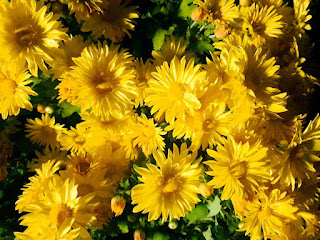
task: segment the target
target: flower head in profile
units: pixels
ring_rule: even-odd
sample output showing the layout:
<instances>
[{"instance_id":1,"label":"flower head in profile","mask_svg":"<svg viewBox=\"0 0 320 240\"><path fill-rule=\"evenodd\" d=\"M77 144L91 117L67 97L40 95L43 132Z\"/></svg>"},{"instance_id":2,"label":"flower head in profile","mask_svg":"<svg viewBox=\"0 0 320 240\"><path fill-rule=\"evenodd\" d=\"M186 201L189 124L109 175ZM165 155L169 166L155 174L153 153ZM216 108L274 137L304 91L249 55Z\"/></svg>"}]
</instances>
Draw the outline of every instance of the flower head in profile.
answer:
<instances>
[{"instance_id":1,"label":"flower head in profile","mask_svg":"<svg viewBox=\"0 0 320 240\"><path fill-rule=\"evenodd\" d=\"M83 25L81 31L88 32L92 31L92 34L98 37L103 36L110 39L114 42L122 42L125 35L131 36L129 31L134 30L134 26L135 22L134 19L139 17L135 6L128 6L125 4L120 4L119 1L113 0L108 1L104 1L98 6L101 8L101 12L95 11L90 17Z\"/></svg>"},{"instance_id":2,"label":"flower head in profile","mask_svg":"<svg viewBox=\"0 0 320 240\"><path fill-rule=\"evenodd\" d=\"M127 111L131 109L133 105L132 101L136 98L137 92L137 88L134 79L134 69L131 67L132 63L132 58L130 54L124 50L119 50L120 45L111 45L110 47L107 45L97 47L92 45L92 46L85 48L79 58L72 58L76 65L72 67L69 78L70 77L78 84L77 91L77 98L74 104L80 106L82 110L87 110L92 109L92 113L96 116L100 116L103 121L113 117L119 118L126 114Z\"/></svg>"},{"instance_id":3,"label":"flower head in profile","mask_svg":"<svg viewBox=\"0 0 320 240\"><path fill-rule=\"evenodd\" d=\"M59 42L67 37L65 28L64 30L61 23L57 21L59 16L52 13L46 13L47 7L43 5L43 1L23 0L14 0L0 5L0 51L9 54L13 60L22 60L26 63L28 63L28 68L32 74L32 75L37 76L38 68L46 72L47 68L45 62L52 64L51 50L58 48Z\"/></svg>"},{"instance_id":4,"label":"flower head in profile","mask_svg":"<svg viewBox=\"0 0 320 240\"><path fill-rule=\"evenodd\" d=\"M29 134L25 135L30 138L32 142L46 147L50 146L51 148L55 148L59 146L59 142L57 140L58 135L65 131L64 127L65 126L58 123L56 125L55 121L55 117L50 118L49 114L42 114L41 119L37 118L35 120L29 119L27 120L29 124L26 124L26 132Z\"/></svg>"},{"instance_id":5,"label":"flower head in profile","mask_svg":"<svg viewBox=\"0 0 320 240\"><path fill-rule=\"evenodd\" d=\"M70 11L70 15L74 13L76 18L79 23L82 21L80 20L86 20L90 18L90 14L91 15L95 12L102 12L102 10L99 5L100 4L104 1L102 0L80 0L82 1L76 0L59 0L63 3L67 3Z\"/></svg>"},{"instance_id":6,"label":"flower head in profile","mask_svg":"<svg viewBox=\"0 0 320 240\"><path fill-rule=\"evenodd\" d=\"M209 183L209 184L214 186L214 188L220 188L224 187L221 198L223 200L229 199L234 195L241 197L252 197L258 189L261 183L268 181L270 177L266 166L267 162L266 158L267 148L261 147L260 142L256 142L253 146L248 142L244 144L235 142L232 136L228 136L228 139L224 141L223 145L219 145L216 151L208 149L207 151L209 155L214 158L214 161L211 160L204 163L212 169L206 173L214 177Z\"/></svg>"},{"instance_id":7,"label":"flower head in profile","mask_svg":"<svg viewBox=\"0 0 320 240\"><path fill-rule=\"evenodd\" d=\"M0 60L0 86L1 84L0 93L0 113L3 119L6 119L8 116L15 115L15 116L19 114L22 107L30 111L33 109L32 105L30 101L30 96L35 96L38 94L32 90L28 85L33 81L28 79L32 76L27 73L23 62L19 62L5 61Z\"/></svg>"},{"instance_id":8,"label":"flower head in profile","mask_svg":"<svg viewBox=\"0 0 320 240\"><path fill-rule=\"evenodd\" d=\"M165 61L161 67L157 67L157 72L152 73L153 78L149 82L149 88L146 90L149 92L149 96L145 100L146 104L152 107L151 112L153 114L158 111L160 115L165 114L165 120L172 123L177 115L184 117L186 113L193 115L195 111L201 108L201 104L199 100L203 91L203 89L206 83L206 72L200 70L200 65L193 66L195 61L191 60L187 62L185 56L180 60L176 57L169 63Z\"/></svg>"},{"instance_id":9,"label":"flower head in profile","mask_svg":"<svg viewBox=\"0 0 320 240\"><path fill-rule=\"evenodd\" d=\"M190 154L186 144L184 142L181 146L180 151L177 145L173 144L173 152L169 150L167 158L162 151L158 151L153 154L154 157L158 166L148 163L146 168L137 168L136 171L142 176L138 178L142 183L135 185L132 190L132 204L138 204L134 207L133 212L137 212L148 213L148 219L149 221L158 219L162 214L163 221L167 221L168 219L178 219L185 216L185 214L192 210L196 203L200 202L198 196L199 188L199 178L203 168L199 166L199 162L195 161L196 154Z\"/></svg>"}]
</instances>

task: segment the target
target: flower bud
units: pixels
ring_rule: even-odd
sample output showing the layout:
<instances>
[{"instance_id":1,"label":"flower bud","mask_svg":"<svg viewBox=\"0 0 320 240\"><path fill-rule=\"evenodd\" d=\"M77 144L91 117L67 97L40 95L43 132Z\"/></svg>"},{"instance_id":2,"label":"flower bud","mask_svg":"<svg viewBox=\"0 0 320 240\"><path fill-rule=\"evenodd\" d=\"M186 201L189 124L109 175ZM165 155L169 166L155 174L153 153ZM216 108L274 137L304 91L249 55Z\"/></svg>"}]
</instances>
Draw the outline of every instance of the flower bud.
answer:
<instances>
[{"instance_id":1,"label":"flower bud","mask_svg":"<svg viewBox=\"0 0 320 240\"><path fill-rule=\"evenodd\" d=\"M61 13L63 10L63 4L59 2L54 2L52 5L52 12L55 13Z\"/></svg>"},{"instance_id":2,"label":"flower bud","mask_svg":"<svg viewBox=\"0 0 320 240\"><path fill-rule=\"evenodd\" d=\"M173 230L175 230L178 226L178 222L175 220L173 220L168 223L168 227Z\"/></svg>"},{"instance_id":3,"label":"flower bud","mask_svg":"<svg viewBox=\"0 0 320 240\"><path fill-rule=\"evenodd\" d=\"M202 21L205 15L202 9L203 8L197 7L199 8L195 8L192 12L191 15L191 19L194 21Z\"/></svg>"},{"instance_id":4,"label":"flower bud","mask_svg":"<svg viewBox=\"0 0 320 240\"><path fill-rule=\"evenodd\" d=\"M49 106L46 106L44 110L45 110L46 113L51 114L54 112L53 108Z\"/></svg>"},{"instance_id":5,"label":"flower bud","mask_svg":"<svg viewBox=\"0 0 320 240\"><path fill-rule=\"evenodd\" d=\"M38 104L37 109L38 112L41 113L46 113L45 108L45 106L41 104Z\"/></svg>"},{"instance_id":6,"label":"flower bud","mask_svg":"<svg viewBox=\"0 0 320 240\"><path fill-rule=\"evenodd\" d=\"M134 233L134 240L145 240L145 233L141 230L135 230Z\"/></svg>"},{"instance_id":7,"label":"flower bud","mask_svg":"<svg viewBox=\"0 0 320 240\"><path fill-rule=\"evenodd\" d=\"M230 28L226 25L225 24L221 24L217 26L214 32L217 39L221 40L222 39L223 39L228 36L229 32L230 32Z\"/></svg>"},{"instance_id":8,"label":"flower bud","mask_svg":"<svg viewBox=\"0 0 320 240\"><path fill-rule=\"evenodd\" d=\"M115 216L118 216L122 214L124 209L126 205L126 200L121 196L118 195L114 197L111 200L111 208L112 212L116 213L115 214Z\"/></svg>"},{"instance_id":9,"label":"flower bud","mask_svg":"<svg viewBox=\"0 0 320 240\"><path fill-rule=\"evenodd\" d=\"M158 123L160 124L161 123L164 121L165 117L164 113L160 115L159 112L156 112L154 115L154 120Z\"/></svg>"},{"instance_id":10,"label":"flower bud","mask_svg":"<svg viewBox=\"0 0 320 240\"><path fill-rule=\"evenodd\" d=\"M241 6L247 7L248 6L249 6L252 0L240 0L240 2L239 2Z\"/></svg>"},{"instance_id":11,"label":"flower bud","mask_svg":"<svg viewBox=\"0 0 320 240\"><path fill-rule=\"evenodd\" d=\"M199 190L201 195L205 198L206 198L210 197L213 193L214 190L212 186L210 186L206 183L201 183L199 186Z\"/></svg>"}]
</instances>

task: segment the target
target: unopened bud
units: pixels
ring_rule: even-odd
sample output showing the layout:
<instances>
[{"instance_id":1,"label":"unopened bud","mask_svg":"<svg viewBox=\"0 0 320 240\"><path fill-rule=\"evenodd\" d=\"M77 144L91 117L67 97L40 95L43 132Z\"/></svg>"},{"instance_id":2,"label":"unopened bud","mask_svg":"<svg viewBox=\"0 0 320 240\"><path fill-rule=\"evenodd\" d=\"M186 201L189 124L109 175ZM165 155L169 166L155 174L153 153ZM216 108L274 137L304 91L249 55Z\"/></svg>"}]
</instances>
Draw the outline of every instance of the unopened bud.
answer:
<instances>
[{"instance_id":1,"label":"unopened bud","mask_svg":"<svg viewBox=\"0 0 320 240\"><path fill-rule=\"evenodd\" d=\"M165 115L163 114L160 115L159 112L156 112L154 115L154 119L158 124L159 122L159 124L163 122L165 118Z\"/></svg>"},{"instance_id":2,"label":"unopened bud","mask_svg":"<svg viewBox=\"0 0 320 240\"><path fill-rule=\"evenodd\" d=\"M205 198L206 198L210 197L213 193L214 190L212 186L210 186L206 183L201 183L199 186L199 191L201 195Z\"/></svg>"},{"instance_id":3,"label":"unopened bud","mask_svg":"<svg viewBox=\"0 0 320 240\"><path fill-rule=\"evenodd\" d=\"M168 227L173 230L175 230L178 226L178 222L175 220L173 220L168 223Z\"/></svg>"},{"instance_id":4,"label":"unopened bud","mask_svg":"<svg viewBox=\"0 0 320 240\"><path fill-rule=\"evenodd\" d=\"M198 7L199 8L195 8L192 12L191 15L191 19L194 21L202 21L205 15L202 8Z\"/></svg>"},{"instance_id":5,"label":"unopened bud","mask_svg":"<svg viewBox=\"0 0 320 240\"><path fill-rule=\"evenodd\" d=\"M45 108L45 106L41 104L38 104L37 109L38 112L41 113L46 113Z\"/></svg>"},{"instance_id":6,"label":"unopened bud","mask_svg":"<svg viewBox=\"0 0 320 240\"><path fill-rule=\"evenodd\" d=\"M240 0L240 2L239 2L241 6L245 6L243 7L249 6L252 0Z\"/></svg>"},{"instance_id":7,"label":"unopened bud","mask_svg":"<svg viewBox=\"0 0 320 240\"><path fill-rule=\"evenodd\" d=\"M135 230L134 233L134 240L145 240L145 233L141 230Z\"/></svg>"},{"instance_id":8,"label":"unopened bud","mask_svg":"<svg viewBox=\"0 0 320 240\"><path fill-rule=\"evenodd\" d=\"M49 106L46 106L44 110L45 110L46 113L51 114L54 112L53 108Z\"/></svg>"},{"instance_id":9,"label":"unopened bud","mask_svg":"<svg viewBox=\"0 0 320 240\"><path fill-rule=\"evenodd\" d=\"M52 5L52 12L55 13L61 13L63 10L63 4L59 2L54 2Z\"/></svg>"},{"instance_id":10,"label":"unopened bud","mask_svg":"<svg viewBox=\"0 0 320 240\"><path fill-rule=\"evenodd\" d=\"M111 208L112 212L116 213L115 214L115 216L118 216L122 214L124 209L126 205L126 200L121 196L118 195L114 197L111 200Z\"/></svg>"},{"instance_id":11,"label":"unopened bud","mask_svg":"<svg viewBox=\"0 0 320 240\"><path fill-rule=\"evenodd\" d=\"M228 36L229 32L230 32L230 28L226 25L225 24L221 24L217 26L214 32L217 39L221 40L222 39L223 39Z\"/></svg>"}]
</instances>

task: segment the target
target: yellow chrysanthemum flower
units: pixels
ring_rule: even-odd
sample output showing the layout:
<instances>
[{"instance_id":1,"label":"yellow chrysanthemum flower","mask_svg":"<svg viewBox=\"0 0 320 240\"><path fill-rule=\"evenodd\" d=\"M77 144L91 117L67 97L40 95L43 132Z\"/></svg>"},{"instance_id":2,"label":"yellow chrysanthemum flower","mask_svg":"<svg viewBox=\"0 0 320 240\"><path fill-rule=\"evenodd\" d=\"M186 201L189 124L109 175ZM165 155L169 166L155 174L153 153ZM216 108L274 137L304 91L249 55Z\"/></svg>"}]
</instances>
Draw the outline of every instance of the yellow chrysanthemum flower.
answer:
<instances>
[{"instance_id":1,"label":"yellow chrysanthemum flower","mask_svg":"<svg viewBox=\"0 0 320 240\"><path fill-rule=\"evenodd\" d=\"M132 100L136 99L137 89L134 79L134 70L132 67L132 58L130 54L124 50L119 50L120 45L114 46L116 45L109 46L105 45L103 46L92 46L85 48L79 58L72 58L76 65L77 66L73 66L69 74L78 85L77 90L77 98L74 104L78 105L84 110L92 109L92 113L97 116L100 116L102 120L106 120L110 117L120 118L126 114L126 112L132 108L133 104Z\"/></svg>"},{"instance_id":2,"label":"yellow chrysanthemum flower","mask_svg":"<svg viewBox=\"0 0 320 240\"><path fill-rule=\"evenodd\" d=\"M90 134L88 129L83 128L79 128L77 124L76 128L71 127L71 129L66 131L59 135L57 139L60 143L61 147L61 150L71 151L73 153L78 153L83 154L87 152L86 143L87 137L89 133Z\"/></svg>"},{"instance_id":3,"label":"yellow chrysanthemum flower","mask_svg":"<svg viewBox=\"0 0 320 240\"><path fill-rule=\"evenodd\" d=\"M249 213L246 217L240 231L246 231L246 235L250 235L251 239L260 239L265 238L266 240L268 235L283 235L283 229L285 224L290 222L296 219L295 213L297 212L298 208L293 205L294 200L288 196L286 196L286 192L281 193L279 189L273 189L269 195L263 192L259 192L259 199L255 201L254 206L251 208Z\"/></svg>"},{"instance_id":4,"label":"yellow chrysanthemum flower","mask_svg":"<svg viewBox=\"0 0 320 240\"><path fill-rule=\"evenodd\" d=\"M228 135L232 118L230 111L226 113L226 105L222 103L218 104L213 104L209 105L206 109L197 111L195 112L194 116L187 115L183 118L178 117L174 123L169 125L166 129L168 131L173 130L173 136L180 138L190 138L192 142L190 149L194 151L199 149L201 146L204 151L208 146L211 148L216 145L222 141L222 135Z\"/></svg>"},{"instance_id":5,"label":"yellow chrysanthemum flower","mask_svg":"<svg viewBox=\"0 0 320 240\"><path fill-rule=\"evenodd\" d=\"M59 99L59 103L61 103L64 101L66 101L74 105L76 105L78 98L78 91L81 86L78 82L73 80L73 76L69 73L71 72L66 72L63 76L63 78L58 80L60 80L60 82L56 87L55 89L57 89L59 93L59 96L56 98Z\"/></svg>"},{"instance_id":6,"label":"yellow chrysanthemum flower","mask_svg":"<svg viewBox=\"0 0 320 240\"><path fill-rule=\"evenodd\" d=\"M82 1L76 0L60 0L60 2L69 4L68 5L68 7L70 11L70 15L74 13L76 18L79 23L82 21L80 20L86 20L90 18L90 14L91 15L96 12L102 12L102 11L99 5L100 4L104 1L100 0L80 0Z\"/></svg>"},{"instance_id":7,"label":"yellow chrysanthemum flower","mask_svg":"<svg viewBox=\"0 0 320 240\"><path fill-rule=\"evenodd\" d=\"M174 143L173 148L173 152L169 149L167 158L160 150L153 154L159 168L152 164L148 163L146 168L137 168L136 171L142 176L138 178L142 183L138 184L132 188L132 204L139 204L132 209L134 213L142 211L142 213L148 213L148 221L155 220L162 214L163 221L184 217L186 213L192 210L196 203L201 202L197 194L199 191L198 187L200 183L199 178L203 168L195 160L197 153L190 155L186 144L182 143L180 150Z\"/></svg>"},{"instance_id":8,"label":"yellow chrysanthemum flower","mask_svg":"<svg viewBox=\"0 0 320 240\"><path fill-rule=\"evenodd\" d=\"M248 33L251 38L251 40L255 45L259 46L263 44L267 41L273 38L279 38L282 33L283 22L281 20L283 15L279 15L273 5L269 7L265 5L262 9L258 4L253 3L242 17L244 21L243 27L248 29Z\"/></svg>"},{"instance_id":9,"label":"yellow chrysanthemum flower","mask_svg":"<svg viewBox=\"0 0 320 240\"><path fill-rule=\"evenodd\" d=\"M153 114L159 110L159 115L165 114L165 118L167 122L173 122L176 116L184 117L186 113L192 116L196 110L200 110L201 106L199 99L203 93L203 89L206 83L206 71L200 71L200 65L193 66L195 61L191 60L187 62L184 56L180 61L176 56L169 65L168 62L164 62L162 66L157 68L157 72L152 73L153 78L149 82L149 88L147 89L149 96L144 100L148 106L152 106L151 114Z\"/></svg>"},{"instance_id":10,"label":"yellow chrysanthemum flower","mask_svg":"<svg viewBox=\"0 0 320 240\"><path fill-rule=\"evenodd\" d=\"M30 95L37 96L37 93L32 90L28 85L33 81L28 79L32 76L27 73L23 62L0 61L0 86L1 84L0 93L0 113L3 119L5 119L9 116L14 115L18 115L20 111L20 108L24 108L30 111L33 109L32 105L30 102Z\"/></svg>"},{"instance_id":11,"label":"yellow chrysanthemum flower","mask_svg":"<svg viewBox=\"0 0 320 240\"><path fill-rule=\"evenodd\" d=\"M167 36L164 41L163 45L162 45L160 50L157 51L155 50L152 51L152 55L155 60L154 61L154 65L158 66L163 64L164 61L171 62L175 56L180 59L185 56L186 60L196 59L196 54L185 49L189 46L188 45L187 43L183 38L177 39L172 35L173 36Z\"/></svg>"},{"instance_id":12,"label":"yellow chrysanthemum flower","mask_svg":"<svg viewBox=\"0 0 320 240\"><path fill-rule=\"evenodd\" d=\"M306 223L306 227L303 232L303 239L311 239L311 240L320 238L320 219L319 210L315 210L315 212L314 213L308 212L299 212L298 215L302 217Z\"/></svg>"},{"instance_id":13,"label":"yellow chrysanthemum flower","mask_svg":"<svg viewBox=\"0 0 320 240\"><path fill-rule=\"evenodd\" d=\"M89 46L89 40L84 41L83 37L80 35L76 35L78 36L70 37L64 41L63 42L55 52L54 56L52 56L53 60L55 64L54 65L48 72L50 74L54 74L53 79L59 78L62 74L70 70L71 66L74 66L75 64L72 59L74 57L80 57L81 53L84 48Z\"/></svg>"},{"instance_id":14,"label":"yellow chrysanthemum flower","mask_svg":"<svg viewBox=\"0 0 320 240\"><path fill-rule=\"evenodd\" d=\"M214 188L219 188L224 187L221 197L222 200L230 199L234 195L242 197L252 197L259 187L261 183L268 181L270 177L268 172L266 154L268 149L261 146L259 141L252 145L248 142L243 144L241 143L235 143L234 139L230 136L228 136L228 140L224 140L223 146L219 145L216 151L210 149L206 150L208 154L216 160L204 162L212 169L206 173L215 177L208 183L214 186Z\"/></svg>"},{"instance_id":15,"label":"yellow chrysanthemum flower","mask_svg":"<svg viewBox=\"0 0 320 240\"><path fill-rule=\"evenodd\" d=\"M38 158L34 158L31 160L35 163L28 165L28 167L30 171L34 171L38 168L41 169L42 164L48 162L49 160L58 162L60 160L62 165L68 158L67 157L67 153L66 151L62 151L58 148L54 149L53 150L49 148L45 148L43 151L43 152L36 151L35 153L37 157Z\"/></svg>"},{"instance_id":16,"label":"yellow chrysanthemum flower","mask_svg":"<svg viewBox=\"0 0 320 240\"><path fill-rule=\"evenodd\" d=\"M204 20L214 25L218 25L222 23L232 23L239 16L238 9L236 5L234 0L195 0L194 3L195 4L199 5L205 15Z\"/></svg>"},{"instance_id":17,"label":"yellow chrysanthemum flower","mask_svg":"<svg viewBox=\"0 0 320 240\"><path fill-rule=\"evenodd\" d=\"M121 42L126 34L131 37L129 30L134 30L134 26L135 22L133 19L140 17L136 11L135 11L137 7L133 6L127 6L124 4L120 4L120 1L115 0L103 1L99 6L103 12L94 12L90 17L83 25L81 31L88 32L92 31L92 34L98 37L103 36L110 39L114 42Z\"/></svg>"},{"instance_id":18,"label":"yellow chrysanthemum flower","mask_svg":"<svg viewBox=\"0 0 320 240\"><path fill-rule=\"evenodd\" d=\"M308 15L309 11L309 7L311 0L293 0L294 6L294 13L295 19L294 24L296 27L300 32L300 33L304 33L305 30L311 30L311 26L307 23L312 17L311 15Z\"/></svg>"},{"instance_id":19,"label":"yellow chrysanthemum flower","mask_svg":"<svg viewBox=\"0 0 320 240\"><path fill-rule=\"evenodd\" d=\"M91 175L95 173L97 168L101 167L100 166L99 162L99 158L97 158L89 154L72 154L68 156L69 160L66 164L66 169L65 171L67 175L71 178L73 176L78 176L78 175L82 176Z\"/></svg>"},{"instance_id":20,"label":"yellow chrysanthemum flower","mask_svg":"<svg viewBox=\"0 0 320 240\"><path fill-rule=\"evenodd\" d=\"M160 128L162 127L157 127L154 122L153 118L148 119L146 115L143 114L139 117L137 117L136 121L131 124L133 125L129 127L130 131L123 136L123 141L132 143L132 147L140 147L145 155L148 156L155 152L158 149L163 151L165 146L164 138L160 136L167 133Z\"/></svg>"},{"instance_id":21,"label":"yellow chrysanthemum flower","mask_svg":"<svg viewBox=\"0 0 320 240\"><path fill-rule=\"evenodd\" d=\"M12 58L14 60L21 60L28 64L28 68L34 77L38 75L38 67L45 72L47 68L44 61L52 65L52 60L50 53L53 49L57 49L61 40L66 38L66 29L61 28L62 24L56 20L58 20L59 16L52 13L46 13L47 7L43 5L43 1L38 2L31 0L15 0L0 5L0 52L8 53Z\"/></svg>"},{"instance_id":22,"label":"yellow chrysanthemum flower","mask_svg":"<svg viewBox=\"0 0 320 240\"><path fill-rule=\"evenodd\" d=\"M50 118L49 114L42 114L41 119L37 118L35 120L29 119L27 119L27 120L29 124L26 124L26 132L29 134L25 135L30 138L32 142L46 147L50 146L51 148L55 148L59 146L59 142L57 140L58 135L65 131L64 126L64 125L59 124L55 124L55 117Z\"/></svg>"}]
</instances>

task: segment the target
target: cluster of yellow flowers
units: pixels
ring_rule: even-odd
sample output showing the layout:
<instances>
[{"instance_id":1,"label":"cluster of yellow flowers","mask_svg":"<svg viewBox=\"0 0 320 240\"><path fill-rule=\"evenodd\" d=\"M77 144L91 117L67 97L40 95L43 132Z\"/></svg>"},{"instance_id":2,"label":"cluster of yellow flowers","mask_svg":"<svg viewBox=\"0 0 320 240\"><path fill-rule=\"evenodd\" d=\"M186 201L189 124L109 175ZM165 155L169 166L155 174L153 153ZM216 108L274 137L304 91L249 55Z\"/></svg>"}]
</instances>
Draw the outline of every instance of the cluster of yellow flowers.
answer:
<instances>
[{"instance_id":1,"label":"cluster of yellow flowers","mask_svg":"<svg viewBox=\"0 0 320 240\"><path fill-rule=\"evenodd\" d=\"M58 88L60 102L66 101L81 108L81 122L68 130L47 113L34 120L29 119L26 128L32 142L45 147L42 153L38 152L30 169L36 171L16 203L16 209L25 213L20 224L28 227L23 233L15 233L19 239L74 239L79 236L83 239L91 239L86 229L99 229L112 217L111 201L119 181L127 176L135 160L140 156L146 156L146 167L136 167L140 183L133 187L131 193L133 212L147 213L149 221L161 218L165 221L182 218L201 201L197 194L223 188L221 200L231 200L236 214L241 219L240 230L253 239L287 240L292 239L320 239L319 186L320 119L319 115L305 127L303 111L298 100L310 93L317 80L302 70L302 64L310 42L304 30L310 30L308 10L310 0L294 0L294 8L284 4L282 0L241 0L238 6L234 0L195 0L198 7L192 13L192 19L215 25L215 36L223 40L213 44L218 51L212 53L206 64L196 64L196 55L186 49L188 45L184 40L168 36L160 50L152 52L153 59L144 61L135 58L118 44L91 44L80 36L67 37L66 30L44 3L30 0L13 0L9 2L0 2L0 51L11 58L0 58L0 112L3 118L19 114L20 108L33 109L28 96L38 95L28 86L30 74L37 76L38 68L53 75L59 82ZM84 20L81 31L90 31L98 37L102 35L117 43L134 28L132 19L137 18L136 8L116 0L64 0L79 22ZM178 141L170 145L164 140L169 133ZM136 109L149 107L152 112L138 115ZM203 174L213 176L212 180L203 185ZM208 154L212 160L202 161L199 153Z\"/></svg>"}]
</instances>

